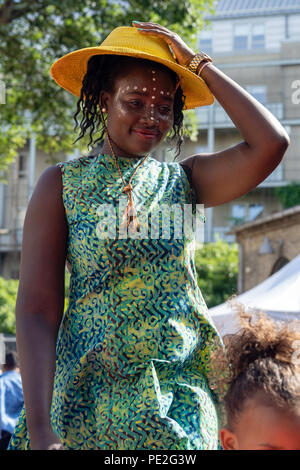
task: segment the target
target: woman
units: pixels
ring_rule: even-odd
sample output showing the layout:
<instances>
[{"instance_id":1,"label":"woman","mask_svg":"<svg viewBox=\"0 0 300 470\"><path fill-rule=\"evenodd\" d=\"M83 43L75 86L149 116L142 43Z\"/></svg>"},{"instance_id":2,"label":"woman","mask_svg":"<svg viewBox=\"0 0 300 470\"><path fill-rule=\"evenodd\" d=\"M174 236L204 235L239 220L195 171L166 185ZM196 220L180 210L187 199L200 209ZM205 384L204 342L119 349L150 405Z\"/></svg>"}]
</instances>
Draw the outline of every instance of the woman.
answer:
<instances>
[{"instance_id":1,"label":"woman","mask_svg":"<svg viewBox=\"0 0 300 470\"><path fill-rule=\"evenodd\" d=\"M216 68L206 53L195 54L177 35L157 24L133 22L134 27L116 28L99 47L83 49L66 55L52 66L51 74L58 84L79 97L78 108L83 105L82 136L89 126L92 134L97 118L104 142L100 155L60 163L45 170L38 182L28 207L24 225L19 289L16 309L17 337L24 391L25 406L10 445L14 449L44 449L55 448L78 449L218 449L218 391L213 388L210 356L218 337L197 284L192 245L193 237L189 231L181 237L175 236L175 221L169 237L158 236L151 216L151 236L143 236L143 230L147 224L141 214L143 208L148 213L165 204L186 205L200 203L210 207L225 203L248 192L266 178L280 162L289 142L286 132L273 116L237 84ZM180 150L183 117L182 110L212 103L214 94L239 130L245 141L218 153L189 156L180 163L160 163L149 155L171 130ZM69 306L63 317L64 297L64 272L66 259L71 273ZM121 197L125 198L119 223L112 214L118 208Z\"/></svg>"}]
</instances>

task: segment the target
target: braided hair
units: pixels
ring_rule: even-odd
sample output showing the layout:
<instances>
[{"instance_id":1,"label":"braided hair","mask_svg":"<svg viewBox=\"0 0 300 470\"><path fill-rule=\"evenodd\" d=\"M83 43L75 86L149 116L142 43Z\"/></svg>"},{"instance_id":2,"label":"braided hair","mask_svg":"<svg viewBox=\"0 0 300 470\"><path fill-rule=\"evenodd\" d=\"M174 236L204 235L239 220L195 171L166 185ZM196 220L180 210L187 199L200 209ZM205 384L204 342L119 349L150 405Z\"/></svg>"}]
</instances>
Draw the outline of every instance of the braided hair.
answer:
<instances>
[{"instance_id":1,"label":"braided hair","mask_svg":"<svg viewBox=\"0 0 300 470\"><path fill-rule=\"evenodd\" d=\"M116 78L123 74L126 67L140 63L150 64L159 70L169 73L173 82L175 87L177 80L177 74L162 64L144 59L135 58L127 56L105 55L94 55L89 60L87 66L87 71L83 79L80 97L77 103L77 110L73 117L76 123L74 130L80 125L81 131L80 135L73 143L84 137L86 131L90 128L89 136L90 140L88 146L104 141L105 129L98 107L100 102L100 95L102 90L109 92L114 91L114 86ZM172 142L177 138L175 159L180 153L180 149L183 141L183 111L185 98L181 86L178 86L174 99L174 107L173 132L169 137ZM82 107L83 118L78 125L77 117ZM95 130L100 132L99 138L94 141L93 136Z\"/></svg>"},{"instance_id":2,"label":"braided hair","mask_svg":"<svg viewBox=\"0 0 300 470\"><path fill-rule=\"evenodd\" d=\"M227 417L227 425L230 429L234 429L238 416L245 408L246 402L257 394L269 405L285 411L300 411L300 331L298 322L289 322L283 325L275 322L263 312L246 313L244 306L233 298L229 301L237 311L239 322L242 327L238 332L224 337L225 350L220 348L214 352L212 359L218 371L219 387L226 390L224 397L224 404Z\"/></svg>"}]
</instances>

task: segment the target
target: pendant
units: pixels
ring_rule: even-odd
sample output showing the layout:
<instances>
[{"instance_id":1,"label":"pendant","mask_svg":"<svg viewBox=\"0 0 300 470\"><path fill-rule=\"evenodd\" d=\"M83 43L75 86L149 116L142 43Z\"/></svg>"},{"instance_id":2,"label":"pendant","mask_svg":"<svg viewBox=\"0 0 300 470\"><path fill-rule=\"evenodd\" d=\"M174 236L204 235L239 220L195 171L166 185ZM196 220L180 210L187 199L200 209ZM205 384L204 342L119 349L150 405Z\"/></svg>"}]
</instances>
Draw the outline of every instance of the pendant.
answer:
<instances>
[{"instance_id":1,"label":"pendant","mask_svg":"<svg viewBox=\"0 0 300 470\"><path fill-rule=\"evenodd\" d=\"M131 184L130 182L129 184L123 187L122 192L125 192L128 196L129 191L131 193L133 189L132 185ZM132 197L131 195L130 198Z\"/></svg>"},{"instance_id":2,"label":"pendant","mask_svg":"<svg viewBox=\"0 0 300 470\"><path fill-rule=\"evenodd\" d=\"M125 223L127 228L129 227L130 231L134 233L139 230L140 226L140 224L137 217L137 213L133 202L132 195L132 186L130 183L121 190L126 193L129 199L129 201L123 216L123 221L121 225L124 229Z\"/></svg>"}]
</instances>

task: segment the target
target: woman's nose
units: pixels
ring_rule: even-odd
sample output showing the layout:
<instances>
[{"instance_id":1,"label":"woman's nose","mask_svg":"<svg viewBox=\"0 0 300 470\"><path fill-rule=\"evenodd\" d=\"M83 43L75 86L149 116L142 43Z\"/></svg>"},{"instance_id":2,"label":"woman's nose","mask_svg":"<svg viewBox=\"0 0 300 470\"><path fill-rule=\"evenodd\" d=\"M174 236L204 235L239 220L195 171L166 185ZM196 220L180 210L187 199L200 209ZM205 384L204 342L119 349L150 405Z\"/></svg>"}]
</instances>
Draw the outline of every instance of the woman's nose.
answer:
<instances>
[{"instance_id":1,"label":"woman's nose","mask_svg":"<svg viewBox=\"0 0 300 470\"><path fill-rule=\"evenodd\" d=\"M151 103L150 105L145 107L144 110L142 118L145 122L146 121L152 125L154 124L152 123L158 124L156 123L160 121L159 120L157 116L157 113L153 104Z\"/></svg>"}]
</instances>

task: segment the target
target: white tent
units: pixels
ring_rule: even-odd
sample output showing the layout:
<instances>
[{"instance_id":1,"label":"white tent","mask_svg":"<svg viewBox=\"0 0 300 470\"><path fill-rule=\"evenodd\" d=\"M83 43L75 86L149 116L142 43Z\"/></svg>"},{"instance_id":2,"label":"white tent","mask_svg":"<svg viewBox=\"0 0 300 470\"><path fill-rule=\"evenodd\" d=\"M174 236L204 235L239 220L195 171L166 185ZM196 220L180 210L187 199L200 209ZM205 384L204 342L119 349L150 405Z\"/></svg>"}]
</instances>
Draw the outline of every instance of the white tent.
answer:
<instances>
[{"instance_id":1,"label":"white tent","mask_svg":"<svg viewBox=\"0 0 300 470\"><path fill-rule=\"evenodd\" d=\"M261 310L276 320L281 321L286 321L296 319L300 321L300 255L299 255L274 274L257 286L236 297L236 300L241 303L246 307L246 311L250 308L257 310ZM237 315L227 302L208 310L216 327L222 336L229 333L234 333L238 328Z\"/></svg>"}]
</instances>

